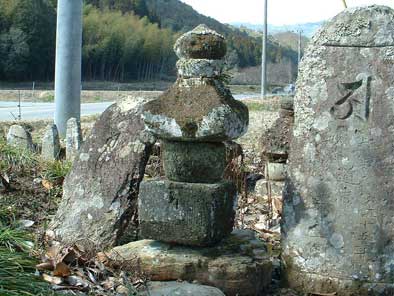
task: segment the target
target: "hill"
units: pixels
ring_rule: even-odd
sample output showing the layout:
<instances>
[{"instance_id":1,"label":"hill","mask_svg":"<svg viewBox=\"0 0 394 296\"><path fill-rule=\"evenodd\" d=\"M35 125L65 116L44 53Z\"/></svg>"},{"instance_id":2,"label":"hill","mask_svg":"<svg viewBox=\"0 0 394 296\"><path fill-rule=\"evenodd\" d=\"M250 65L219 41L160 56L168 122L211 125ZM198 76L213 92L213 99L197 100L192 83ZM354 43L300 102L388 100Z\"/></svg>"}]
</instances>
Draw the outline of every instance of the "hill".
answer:
<instances>
[{"instance_id":1,"label":"hill","mask_svg":"<svg viewBox=\"0 0 394 296\"><path fill-rule=\"evenodd\" d=\"M122 10L123 13L128 12L132 12L142 17L147 17L153 23L157 23L159 27L169 29L177 33L182 33L191 30L198 25L203 23L222 34L227 38L229 51L227 61L230 65L242 68L261 64L261 46L262 42L261 35L255 35L230 25L224 24L210 17L205 16L197 12L189 5L177 0L120 0L116 1L110 0L85 0L89 3L101 8L108 8L118 10ZM283 58L296 62L296 54L287 48L281 48L277 43L269 41L268 56L269 61L274 63Z\"/></svg>"},{"instance_id":2,"label":"hill","mask_svg":"<svg viewBox=\"0 0 394 296\"><path fill-rule=\"evenodd\" d=\"M299 35L299 34L292 32L287 31L289 32L284 32L275 34L272 36L273 40L274 40L280 44L281 46L290 48L295 51L298 51ZM301 36L301 49L303 52L309 42L309 38L305 37L306 36Z\"/></svg>"},{"instance_id":3,"label":"hill","mask_svg":"<svg viewBox=\"0 0 394 296\"><path fill-rule=\"evenodd\" d=\"M289 25L284 25L280 26L274 25L268 25L268 30L270 35L274 35L278 33L288 32L291 31L295 32L300 30L304 33L302 34L308 38L311 38L322 25L325 22L323 21L320 22L308 23ZM232 25L239 28L240 27L244 27L257 31L261 31L263 30L263 26L259 24L243 23L232 23Z\"/></svg>"},{"instance_id":4,"label":"hill","mask_svg":"<svg viewBox=\"0 0 394 296\"><path fill-rule=\"evenodd\" d=\"M254 35L200 14L190 6L178 0L84 0L83 54L82 69L83 80L103 80L116 81L174 79L176 58L172 48L175 41L181 33L188 31L203 22L225 36L228 42L228 53L226 57L228 68L239 68L252 67L261 64L261 34ZM54 73L55 41L56 29L56 0L0 0L0 80L29 81L53 81ZM297 53L291 48L270 40L268 48L268 61L273 64L286 62L293 65L297 63Z\"/></svg>"}]
</instances>

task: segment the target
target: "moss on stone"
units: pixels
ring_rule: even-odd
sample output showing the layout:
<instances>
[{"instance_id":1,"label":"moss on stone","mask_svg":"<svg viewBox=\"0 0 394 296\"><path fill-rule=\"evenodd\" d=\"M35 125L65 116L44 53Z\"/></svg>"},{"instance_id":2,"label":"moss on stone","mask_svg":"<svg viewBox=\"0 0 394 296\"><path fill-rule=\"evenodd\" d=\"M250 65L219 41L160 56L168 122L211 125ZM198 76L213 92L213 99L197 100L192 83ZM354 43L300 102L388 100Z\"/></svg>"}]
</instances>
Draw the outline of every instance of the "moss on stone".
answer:
<instances>
[{"instance_id":1,"label":"moss on stone","mask_svg":"<svg viewBox=\"0 0 394 296\"><path fill-rule=\"evenodd\" d=\"M238 114L245 114L246 122L248 117L248 110L246 106L232 98L231 93L223 86L219 87L218 82L212 79L199 79L200 83L187 86L184 79L180 79L167 91L156 100L150 102L145 105L144 111L156 115L163 115L169 118L173 118L181 128L183 133L193 138L197 130L197 126L212 110L221 106L226 105L230 107L232 111Z\"/></svg>"},{"instance_id":2,"label":"moss on stone","mask_svg":"<svg viewBox=\"0 0 394 296\"><path fill-rule=\"evenodd\" d=\"M168 179L179 182L202 183L214 183L219 181L222 179L226 164L226 149L224 143L205 143L181 142L165 141L163 147L163 158L165 174Z\"/></svg>"},{"instance_id":3,"label":"moss on stone","mask_svg":"<svg viewBox=\"0 0 394 296\"><path fill-rule=\"evenodd\" d=\"M204 25L200 25L193 30L181 36L177 41L174 47L175 51L180 58L203 59L220 59L224 57L227 51L227 47L226 42L224 37L216 32L210 29Z\"/></svg>"}]
</instances>

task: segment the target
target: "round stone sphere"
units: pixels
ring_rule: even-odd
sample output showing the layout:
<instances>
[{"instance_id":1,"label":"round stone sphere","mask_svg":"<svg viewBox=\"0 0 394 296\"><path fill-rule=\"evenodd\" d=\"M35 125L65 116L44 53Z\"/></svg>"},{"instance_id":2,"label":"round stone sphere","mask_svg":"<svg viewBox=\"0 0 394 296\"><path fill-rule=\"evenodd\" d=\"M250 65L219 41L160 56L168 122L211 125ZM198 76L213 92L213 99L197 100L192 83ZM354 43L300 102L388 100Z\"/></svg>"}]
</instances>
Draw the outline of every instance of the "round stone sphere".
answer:
<instances>
[{"instance_id":1,"label":"round stone sphere","mask_svg":"<svg viewBox=\"0 0 394 296\"><path fill-rule=\"evenodd\" d=\"M204 25L200 25L193 30L182 35L176 42L174 48L175 52L179 58L194 59L222 59L226 55L227 49L225 38L221 35Z\"/></svg>"}]
</instances>

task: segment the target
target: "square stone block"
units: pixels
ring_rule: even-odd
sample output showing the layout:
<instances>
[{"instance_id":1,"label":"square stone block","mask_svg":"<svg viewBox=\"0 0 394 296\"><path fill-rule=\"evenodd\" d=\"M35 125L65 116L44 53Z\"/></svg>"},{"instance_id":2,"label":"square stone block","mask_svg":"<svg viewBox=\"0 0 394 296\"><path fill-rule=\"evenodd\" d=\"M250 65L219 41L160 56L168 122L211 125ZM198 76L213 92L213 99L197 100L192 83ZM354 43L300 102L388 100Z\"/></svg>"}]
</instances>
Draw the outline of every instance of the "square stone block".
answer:
<instances>
[{"instance_id":1,"label":"square stone block","mask_svg":"<svg viewBox=\"0 0 394 296\"><path fill-rule=\"evenodd\" d=\"M139 213L141 236L146 239L152 239L170 243L174 243L193 246L209 246L218 242L224 237L230 234L232 230L234 222L236 197L236 189L233 183L228 181L212 184L174 182L164 179L160 180L145 181L141 183L139 199Z\"/></svg>"}]
</instances>

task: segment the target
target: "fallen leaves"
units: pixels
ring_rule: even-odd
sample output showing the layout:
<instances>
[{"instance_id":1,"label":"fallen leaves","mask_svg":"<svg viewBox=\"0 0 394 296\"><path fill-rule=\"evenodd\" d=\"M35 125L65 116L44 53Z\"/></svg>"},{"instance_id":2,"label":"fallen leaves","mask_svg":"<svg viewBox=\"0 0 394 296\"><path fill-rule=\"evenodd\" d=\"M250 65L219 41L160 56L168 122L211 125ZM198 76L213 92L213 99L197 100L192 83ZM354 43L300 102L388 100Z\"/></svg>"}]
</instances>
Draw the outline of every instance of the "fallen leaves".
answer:
<instances>
[{"instance_id":1,"label":"fallen leaves","mask_svg":"<svg viewBox=\"0 0 394 296\"><path fill-rule=\"evenodd\" d=\"M51 190L56 186L53 183L45 179L42 180L42 185L45 189L49 191L50 190Z\"/></svg>"},{"instance_id":2,"label":"fallen leaves","mask_svg":"<svg viewBox=\"0 0 394 296\"><path fill-rule=\"evenodd\" d=\"M42 273L42 278L46 281L51 284L54 290L77 290L83 292L94 292L94 295L112 295L111 292L127 296L129 292L133 292L134 287L139 287L146 284L146 279L138 273L139 268L136 267L136 273L131 276L117 269L118 264L110 260L105 253L101 252L95 255L87 254L84 252L82 247L75 246L71 247L60 247L62 246L54 241L53 244L43 256L42 262L35 267Z\"/></svg>"},{"instance_id":3,"label":"fallen leaves","mask_svg":"<svg viewBox=\"0 0 394 296\"><path fill-rule=\"evenodd\" d=\"M67 277L71 275L71 269L65 263L61 262L57 263L53 271L53 275L59 277Z\"/></svg>"}]
</instances>

